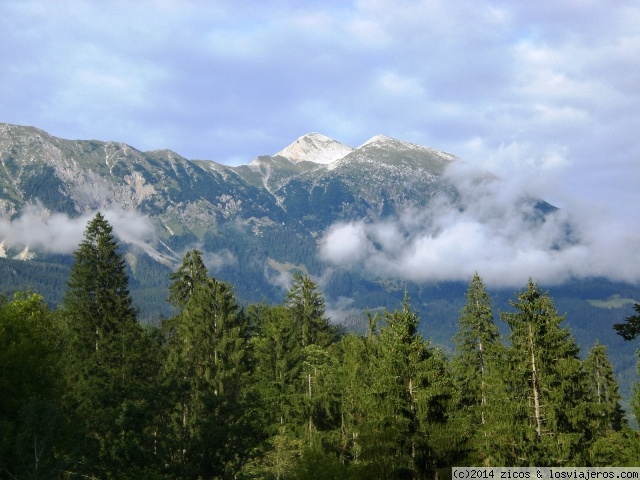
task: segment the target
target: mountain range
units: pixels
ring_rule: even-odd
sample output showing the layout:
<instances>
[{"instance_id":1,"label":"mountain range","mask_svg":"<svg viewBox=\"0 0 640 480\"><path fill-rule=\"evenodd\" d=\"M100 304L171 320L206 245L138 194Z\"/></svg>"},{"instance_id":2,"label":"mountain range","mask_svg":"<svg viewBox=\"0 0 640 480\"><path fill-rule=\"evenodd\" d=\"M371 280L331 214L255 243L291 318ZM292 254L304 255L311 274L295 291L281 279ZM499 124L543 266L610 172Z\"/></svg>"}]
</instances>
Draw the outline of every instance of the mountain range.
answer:
<instances>
[{"instance_id":1,"label":"mountain range","mask_svg":"<svg viewBox=\"0 0 640 480\"><path fill-rule=\"evenodd\" d=\"M119 142L59 139L35 128L0 123L0 294L30 288L41 292L51 304L59 303L66 287L66 275L87 220L98 211L104 212L122 243L130 273L131 289L142 318L150 322L172 314L165 300L169 273L177 267L189 248L199 248L212 276L233 283L241 302L280 302L295 271L310 274L324 291L330 316L356 329L364 322L364 309L397 308L406 290L421 316L423 334L448 347L466 291L465 282L402 279L363 267L367 259L352 263L353 250L346 256L329 259L322 249L328 234L337 225L387 225L410 212L428 212L444 204L455 211L466 209L464 194L445 172L459 160L452 154L377 134L356 149L318 133L305 134L273 155L257 156L249 165L229 166L206 160L189 160L170 150L143 152ZM617 351L614 362L620 375L631 377L636 366L632 345L622 343L610 327L630 313L633 300L640 298L640 287L601 279L571 281L550 288L559 310L568 312L568 320L579 342L589 348L597 338ZM539 222L556 208L543 200L524 196L522 212L528 222ZM408 233L396 228L391 236L379 235L369 243L372 251L401 245ZM497 310L507 309L515 289L493 289L491 293ZM479 185L491 180L491 173L479 173L470 183Z\"/></svg>"},{"instance_id":2,"label":"mountain range","mask_svg":"<svg viewBox=\"0 0 640 480\"><path fill-rule=\"evenodd\" d=\"M234 282L241 296L251 301L278 298L294 269L319 275L321 268L315 254L324 232L332 223L361 220L374 221L392 216L409 207L426 206L435 194L454 193L441 176L446 166L456 159L453 155L379 135L355 149L317 133L305 135L272 156L259 156L248 165L232 167L209 161L190 161L169 150L141 152L125 144L112 142L62 140L35 128L3 124L0 128L0 218L12 223L13 229L28 215L48 216L61 213L72 219L101 210L135 213L150 224L150 237L143 239L120 230L120 238L130 245L130 265L134 277L144 285L145 279L137 276L136 265L149 259L141 259L142 252L154 262L171 269L179 262L185 249L196 247L203 250L214 272ZM22 239L6 233L0 245L0 251L6 258L45 259L48 253L64 254L70 251L40 241L39 235L24 232Z\"/></svg>"}]
</instances>

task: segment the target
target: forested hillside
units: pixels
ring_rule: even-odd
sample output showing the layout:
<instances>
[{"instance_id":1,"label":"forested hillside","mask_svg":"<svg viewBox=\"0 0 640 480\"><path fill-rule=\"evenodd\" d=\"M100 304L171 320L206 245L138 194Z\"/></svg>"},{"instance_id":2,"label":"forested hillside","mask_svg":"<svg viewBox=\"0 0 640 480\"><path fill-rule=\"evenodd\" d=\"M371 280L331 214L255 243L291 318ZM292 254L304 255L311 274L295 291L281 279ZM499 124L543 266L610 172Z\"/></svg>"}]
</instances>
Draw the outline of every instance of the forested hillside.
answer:
<instances>
[{"instance_id":1,"label":"forested hillside","mask_svg":"<svg viewBox=\"0 0 640 480\"><path fill-rule=\"evenodd\" d=\"M89 224L75 253L62 306L52 310L36 292L20 292L0 305L0 469L7 478L270 478L277 479L446 478L452 465L564 466L637 465L640 460L640 436L627 425L616 380L604 346L595 343L584 357L550 296L531 280L511 298L512 310L501 315L507 330L501 334L490 297L479 275L470 282L459 317L452 356L418 333L420 320L406 291L401 305L367 315L363 333L348 332L327 320L323 295L308 275L298 274L281 305L253 304L240 308L232 285L211 277L198 250L190 250L170 278L166 295L175 313L158 326L141 326L131 297L125 262L109 223L98 213Z\"/></svg>"},{"instance_id":2,"label":"forested hillside","mask_svg":"<svg viewBox=\"0 0 640 480\"><path fill-rule=\"evenodd\" d=\"M464 303L464 291L475 270L486 277L494 303L494 314L510 310L511 293L527 280L527 267L514 264L518 258L546 258L540 264L559 271L560 281L536 278L552 295L559 311L564 313L583 352L598 340L608 347L626 399L630 394L635 371L634 344L623 343L611 326L632 312L632 305L640 299L639 285L597 276L570 276L579 269L566 267L558 258L570 253L603 238L579 238L580 226L565 222L564 212L520 189L504 199L506 184L488 171L454 171L461 161L450 153L378 135L354 149L317 133L306 134L275 154L257 156L250 164L232 167L205 160L189 160L169 150L143 152L120 142L60 139L34 127L0 124L0 293L8 296L28 290L37 291L51 308L56 309L64 299L73 252L88 221L100 210L111 223L120 242L139 322L156 324L174 314L166 299L170 274L189 250L198 249L211 275L233 285L238 303L245 307L256 302L281 303L296 271L311 276L323 291L328 317L354 331L366 332L366 310L379 313L397 308L406 290L420 319L419 332L450 353L458 314ZM458 248L457 234L487 244L474 254ZM520 273L523 277L504 286L501 278ZM605 262L601 254L585 256ZM498 323L505 335L508 329L504 322ZM463 230L473 227L469 236Z\"/></svg>"}]
</instances>

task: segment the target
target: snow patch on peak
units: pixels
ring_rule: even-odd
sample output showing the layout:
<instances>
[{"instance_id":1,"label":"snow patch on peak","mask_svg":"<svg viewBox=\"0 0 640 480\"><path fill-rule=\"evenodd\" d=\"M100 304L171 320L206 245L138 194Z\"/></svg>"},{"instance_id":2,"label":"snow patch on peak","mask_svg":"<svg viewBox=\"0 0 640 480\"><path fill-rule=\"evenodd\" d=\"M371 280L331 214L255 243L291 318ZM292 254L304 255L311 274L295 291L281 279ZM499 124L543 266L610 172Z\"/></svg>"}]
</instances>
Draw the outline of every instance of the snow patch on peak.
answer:
<instances>
[{"instance_id":1,"label":"snow patch on peak","mask_svg":"<svg viewBox=\"0 0 640 480\"><path fill-rule=\"evenodd\" d=\"M365 142L359 147L357 148L361 148L365 146L370 144L381 143L387 144L393 142L397 142L397 140L392 139L392 138L382 134L378 134L371 138Z\"/></svg>"},{"instance_id":2,"label":"snow patch on peak","mask_svg":"<svg viewBox=\"0 0 640 480\"><path fill-rule=\"evenodd\" d=\"M389 137L385 135L380 134L373 137L357 148L360 149L370 145L374 147L392 149L397 152L406 151L424 152L426 154L437 157L442 161L446 163L453 161L457 158L454 155L429 147L407 142Z\"/></svg>"},{"instance_id":3,"label":"snow patch on peak","mask_svg":"<svg viewBox=\"0 0 640 480\"><path fill-rule=\"evenodd\" d=\"M286 158L295 164L304 161L308 161L325 165L330 164L352 152L353 149L339 142L319 133L314 132L303 136L299 138L289 146L274 155Z\"/></svg>"}]
</instances>

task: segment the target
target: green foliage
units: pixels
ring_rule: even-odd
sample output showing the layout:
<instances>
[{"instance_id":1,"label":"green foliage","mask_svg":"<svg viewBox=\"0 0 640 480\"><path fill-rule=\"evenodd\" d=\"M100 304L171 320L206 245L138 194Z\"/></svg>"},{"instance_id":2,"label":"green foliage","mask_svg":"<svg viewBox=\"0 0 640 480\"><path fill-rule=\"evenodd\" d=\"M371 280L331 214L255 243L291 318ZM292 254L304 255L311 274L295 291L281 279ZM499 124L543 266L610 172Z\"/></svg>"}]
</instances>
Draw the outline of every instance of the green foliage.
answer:
<instances>
[{"instance_id":1,"label":"green foliage","mask_svg":"<svg viewBox=\"0 0 640 480\"><path fill-rule=\"evenodd\" d=\"M71 270L63 311L65 326L65 340L64 371L66 386L63 405L77 427L76 449L71 455L70 470L78 474L95 475L104 470L111 472L141 472L151 463L148 445L147 427L151 420L153 398L150 391L152 386L149 381L153 364L144 352L149 346L145 341L144 331L138 324L129 292L125 264L108 222L98 213L86 228L84 238L74 254L75 262Z\"/></svg>"},{"instance_id":2,"label":"green foliage","mask_svg":"<svg viewBox=\"0 0 640 480\"><path fill-rule=\"evenodd\" d=\"M506 429L504 424L505 412L508 407L502 369L506 360L504 347L501 341L500 333L494 321L490 298L479 275L475 273L466 295L468 301L460 314L458 331L454 337L456 348L452 366L454 377L459 393L454 426L465 432L465 439L468 443L469 455L466 464L481 465L494 464L497 460L494 453L500 450L495 445Z\"/></svg>"},{"instance_id":3,"label":"green foliage","mask_svg":"<svg viewBox=\"0 0 640 480\"><path fill-rule=\"evenodd\" d=\"M181 309L186 305L190 297L198 286L207 280L207 270L202 260L202 253L194 249L186 253L183 259L183 263L178 270L170 275L171 284L169 287L170 294L168 300L177 308Z\"/></svg>"},{"instance_id":4,"label":"green foliage","mask_svg":"<svg viewBox=\"0 0 640 480\"><path fill-rule=\"evenodd\" d=\"M248 311L256 333L251 339L255 363L253 376L263 410L263 421L272 435L278 432L281 426L292 424L296 422L296 397L294 387L298 385L298 380L301 376L303 355L298 333L289 310L282 306L255 305Z\"/></svg>"},{"instance_id":5,"label":"green foliage","mask_svg":"<svg viewBox=\"0 0 640 480\"><path fill-rule=\"evenodd\" d=\"M599 435L604 436L613 431L620 431L626 423L624 416L624 412L620 404L621 398L618 389L618 383L616 379L611 365L608 358L605 346L597 342L589 352L584 362L584 366L589 376L591 386L591 390L595 401L595 413L597 420Z\"/></svg>"},{"instance_id":6,"label":"green foliage","mask_svg":"<svg viewBox=\"0 0 640 480\"><path fill-rule=\"evenodd\" d=\"M63 308L53 313L38 294L24 293L0 301L0 463L3 474L20 478L88 477L93 478L341 478L430 478L446 476L452 465L636 465L640 458L640 438L626 426L615 376L604 347L597 343L584 360L550 297L531 281L512 303L513 311L502 315L512 333L505 347L492 313L492 303L478 274L473 277L459 316L453 359L449 359L421 335L419 313L412 308L407 291L400 309L367 315L359 333L344 334L327 320L323 295L309 276L298 275L281 305L254 304L242 311L231 284L209 277L200 252L192 249L166 284L176 313L160 329L140 326L131 300L126 267L109 224L98 214L89 224L75 255ZM436 306L430 317L436 320L442 310Z\"/></svg>"},{"instance_id":7,"label":"green foliage","mask_svg":"<svg viewBox=\"0 0 640 480\"><path fill-rule=\"evenodd\" d=\"M640 304L637 303L633 306L638 315L634 315L626 317L625 323L618 323L613 326L616 332L626 340L632 340L636 338L640 333Z\"/></svg>"},{"instance_id":8,"label":"green foliage","mask_svg":"<svg viewBox=\"0 0 640 480\"><path fill-rule=\"evenodd\" d=\"M59 370L59 352L60 331L55 316L44 303L41 295L30 293L19 293L9 302L0 305L0 403L0 471L14 478L27 478L46 477L60 471L61 465L60 459L56 457L56 450L65 444L65 420L60 410L60 398L61 390Z\"/></svg>"},{"instance_id":9,"label":"green foliage","mask_svg":"<svg viewBox=\"0 0 640 480\"><path fill-rule=\"evenodd\" d=\"M372 478L366 467L352 463L348 464L342 463L338 457L327 453L317 448L308 448L303 450L300 459L293 470L292 478L296 480L352 480Z\"/></svg>"},{"instance_id":10,"label":"green foliage","mask_svg":"<svg viewBox=\"0 0 640 480\"><path fill-rule=\"evenodd\" d=\"M247 386L250 355L248 344L248 325L245 316L239 309L230 285L211 278L197 277L206 273L197 268L198 274L189 273L187 282L182 275L179 280L189 290L176 288L178 306L186 299L183 310L172 320L163 375L170 388L171 403L167 414L170 424L168 435L174 440L169 443L165 463L169 465L169 473L177 478L230 476L236 473L248 459L249 451L260 436L248 436L252 421L246 414L249 405L245 392ZM197 266L197 255L191 255Z\"/></svg>"},{"instance_id":11,"label":"green foliage","mask_svg":"<svg viewBox=\"0 0 640 480\"><path fill-rule=\"evenodd\" d=\"M297 273L294 277L294 282L285 299L285 304L291 313L292 318L296 325L300 341L300 346L304 348L309 345L316 344L325 348L335 340L336 334L335 329L331 327L328 320L325 316L325 309L324 298L311 278Z\"/></svg>"},{"instance_id":12,"label":"green foliage","mask_svg":"<svg viewBox=\"0 0 640 480\"><path fill-rule=\"evenodd\" d=\"M513 425L507 449L511 454L510 464L526 466L543 465L584 465L587 460L585 455L594 437L593 424L593 398L587 375L578 356L579 350L568 329L559 326L564 318L557 313L551 298L540 290L536 284L529 280L527 289L519 293L512 305L517 310L513 313L504 313L503 317L511 329L507 381L512 408L510 414Z\"/></svg>"}]
</instances>

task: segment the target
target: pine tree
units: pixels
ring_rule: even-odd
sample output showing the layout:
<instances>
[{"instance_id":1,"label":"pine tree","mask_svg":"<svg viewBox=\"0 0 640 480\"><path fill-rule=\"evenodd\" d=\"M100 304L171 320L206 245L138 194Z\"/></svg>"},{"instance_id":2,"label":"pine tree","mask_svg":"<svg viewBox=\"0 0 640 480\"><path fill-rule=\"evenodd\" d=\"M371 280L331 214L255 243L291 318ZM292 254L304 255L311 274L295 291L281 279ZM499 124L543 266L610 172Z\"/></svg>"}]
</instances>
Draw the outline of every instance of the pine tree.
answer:
<instances>
[{"instance_id":1,"label":"pine tree","mask_svg":"<svg viewBox=\"0 0 640 480\"><path fill-rule=\"evenodd\" d=\"M99 212L86 228L83 240L74 254L74 264L71 270L63 309L67 332L65 368L67 386L66 407L79 424L78 433L84 437L79 440L73 470L79 474L106 476L144 470L152 463L145 433L149 397L146 358L141 356L143 332L136 320L136 314L129 292L124 259L118 251L118 246L109 224Z\"/></svg>"},{"instance_id":2,"label":"pine tree","mask_svg":"<svg viewBox=\"0 0 640 480\"><path fill-rule=\"evenodd\" d=\"M192 249L185 254L182 264L177 271L170 275L171 284L169 288L170 295L168 301L173 304L176 308L180 309L184 307L197 286L207 281L208 275L207 270L202 260L202 253L196 249Z\"/></svg>"},{"instance_id":3,"label":"pine tree","mask_svg":"<svg viewBox=\"0 0 640 480\"><path fill-rule=\"evenodd\" d=\"M568 329L559 326L565 318L558 314L550 297L541 291L535 283L529 281L527 289L517 295L517 300L511 304L517 310L513 313L502 313L511 330L509 356L508 385L513 412L512 417L511 445L507 446L512 458L509 463L522 466L553 465L565 466L586 464L585 455L593 439L592 420L592 407L593 403L587 375L578 356L579 350Z\"/></svg>"},{"instance_id":4,"label":"pine tree","mask_svg":"<svg viewBox=\"0 0 640 480\"><path fill-rule=\"evenodd\" d=\"M594 400L594 427L596 438L590 449L590 461L593 466L619 465L625 463L625 457L629 457L632 444L629 440L634 436L633 432L628 431L624 412L620 404L621 397L618 390L618 383L615 377L613 369L608 359L605 346L596 342L583 363L589 376ZM625 444L624 448L620 448L620 443Z\"/></svg>"},{"instance_id":5,"label":"pine tree","mask_svg":"<svg viewBox=\"0 0 640 480\"><path fill-rule=\"evenodd\" d=\"M454 337L456 348L452 365L454 378L459 390L458 407L455 418L459 430L469 432L467 440L471 455L468 461L474 464L491 464L496 461L494 443L499 442L504 432L502 422L506 401L504 383L500 375L505 359L504 347L500 341L500 334L494 320L490 298L479 275L475 273L467 293L467 302L460 315L458 331Z\"/></svg>"},{"instance_id":6,"label":"pine tree","mask_svg":"<svg viewBox=\"0 0 640 480\"><path fill-rule=\"evenodd\" d=\"M237 472L248 455L248 450L253 444L251 435L243 431L246 427L244 388L247 380L249 356L247 323L235 300L235 295L229 284L209 278L202 282L197 283L183 309L174 321L174 331L169 339L165 374L168 381L173 385L174 403L171 408L172 437L177 441L170 450L168 463L175 466L171 473L180 478L205 477L232 475Z\"/></svg>"},{"instance_id":7,"label":"pine tree","mask_svg":"<svg viewBox=\"0 0 640 480\"><path fill-rule=\"evenodd\" d=\"M374 407L365 420L362 433L362 459L369 464L373 475L379 478L423 478L434 473L448 453L449 446L445 440L448 405L452 394L452 383L447 371L444 356L422 339L417 330L418 324L417 314L411 308L408 297L406 295L401 309L392 313L386 312L384 317L385 325L380 331L378 358L367 359L374 364L371 396Z\"/></svg>"},{"instance_id":8,"label":"pine tree","mask_svg":"<svg viewBox=\"0 0 640 480\"><path fill-rule=\"evenodd\" d=\"M316 344L324 348L335 341L336 335L335 329L331 327L328 320L325 316L325 306L322 294L310 277L297 274L294 277L294 284L286 295L285 304L290 311L298 331L301 347L305 347L312 344Z\"/></svg>"},{"instance_id":9,"label":"pine tree","mask_svg":"<svg viewBox=\"0 0 640 480\"><path fill-rule=\"evenodd\" d=\"M584 362L585 368L589 376L591 383L591 387L597 408L598 428L598 434L603 436L612 431L620 431L625 424L624 412L620 404L621 397L619 393L617 381L612 366L609 361L606 351L606 346L596 342Z\"/></svg>"}]
</instances>

